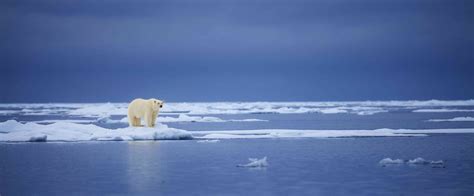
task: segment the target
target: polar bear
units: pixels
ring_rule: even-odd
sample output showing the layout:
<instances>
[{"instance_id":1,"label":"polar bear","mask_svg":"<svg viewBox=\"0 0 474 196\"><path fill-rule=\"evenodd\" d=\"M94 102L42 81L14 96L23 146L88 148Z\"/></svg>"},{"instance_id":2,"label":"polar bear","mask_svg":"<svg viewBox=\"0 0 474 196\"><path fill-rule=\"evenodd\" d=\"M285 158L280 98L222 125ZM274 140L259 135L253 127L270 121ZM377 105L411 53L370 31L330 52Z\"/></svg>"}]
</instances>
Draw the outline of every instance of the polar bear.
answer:
<instances>
[{"instance_id":1,"label":"polar bear","mask_svg":"<svg viewBox=\"0 0 474 196\"><path fill-rule=\"evenodd\" d=\"M155 126L155 122L160 109L161 108L163 107L163 101L156 99L149 99L147 100L139 98L134 100L129 104L128 111L128 115L129 125L134 127L141 126L141 121L143 118L145 122L145 126L149 127L153 127Z\"/></svg>"}]
</instances>

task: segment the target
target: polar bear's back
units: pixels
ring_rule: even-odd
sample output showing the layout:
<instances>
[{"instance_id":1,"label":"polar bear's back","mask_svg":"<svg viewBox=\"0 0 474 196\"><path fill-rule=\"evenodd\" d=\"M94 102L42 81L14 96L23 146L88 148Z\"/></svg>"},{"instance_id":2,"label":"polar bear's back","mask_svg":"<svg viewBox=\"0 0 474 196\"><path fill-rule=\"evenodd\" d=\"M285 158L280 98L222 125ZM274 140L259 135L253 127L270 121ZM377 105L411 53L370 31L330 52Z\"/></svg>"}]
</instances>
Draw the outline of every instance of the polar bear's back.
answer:
<instances>
[{"instance_id":1,"label":"polar bear's back","mask_svg":"<svg viewBox=\"0 0 474 196\"><path fill-rule=\"evenodd\" d=\"M141 117L145 114L143 113L151 108L150 107L147 100L139 98L135 99L129 104L128 111L128 115L130 116L137 117Z\"/></svg>"}]
</instances>

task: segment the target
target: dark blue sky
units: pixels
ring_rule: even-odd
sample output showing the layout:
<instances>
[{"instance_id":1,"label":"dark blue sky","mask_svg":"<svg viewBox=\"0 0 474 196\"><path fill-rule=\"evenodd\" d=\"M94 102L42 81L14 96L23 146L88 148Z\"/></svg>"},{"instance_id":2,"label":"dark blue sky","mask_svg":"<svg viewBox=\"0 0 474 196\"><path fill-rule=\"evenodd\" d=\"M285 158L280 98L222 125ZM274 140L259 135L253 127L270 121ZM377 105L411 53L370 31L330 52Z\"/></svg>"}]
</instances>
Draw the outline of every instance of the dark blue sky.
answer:
<instances>
[{"instance_id":1,"label":"dark blue sky","mask_svg":"<svg viewBox=\"0 0 474 196\"><path fill-rule=\"evenodd\" d=\"M474 1L468 0L207 0L1 0L0 5L0 102L81 102L128 101L136 97L154 97L171 101L324 101L365 100L446 99L474 99Z\"/></svg>"}]
</instances>

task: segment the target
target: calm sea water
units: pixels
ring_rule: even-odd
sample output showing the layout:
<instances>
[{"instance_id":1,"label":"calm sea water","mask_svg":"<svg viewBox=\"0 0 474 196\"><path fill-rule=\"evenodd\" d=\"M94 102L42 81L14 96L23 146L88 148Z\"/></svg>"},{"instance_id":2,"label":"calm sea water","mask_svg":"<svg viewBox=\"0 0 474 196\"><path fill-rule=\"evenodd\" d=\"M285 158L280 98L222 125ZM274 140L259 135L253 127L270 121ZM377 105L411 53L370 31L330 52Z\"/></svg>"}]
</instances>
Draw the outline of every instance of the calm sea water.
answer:
<instances>
[{"instance_id":1,"label":"calm sea water","mask_svg":"<svg viewBox=\"0 0 474 196\"><path fill-rule=\"evenodd\" d=\"M314 139L235 139L223 140L213 143L204 143L194 140L172 141L95 142L9 143L0 143L0 195L7 195L201 195L470 195L474 194L474 134L432 134L427 137L385 137ZM275 128L296 129L362 129L395 128L417 129L428 128L474 128L474 122L425 122L429 119L446 119L464 116L474 116L474 112L430 113L418 113L401 111L362 116L351 114L265 114L209 115L225 119L245 119L254 118L268 120L267 122L185 123L166 123L171 127L194 131L210 130L257 129ZM384 166L378 164L380 160L388 157L408 160L420 157L429 160L444 160L445 168L435 168L429 165L414 165L404 164ZM267 156L269 166L262 168L242 168L235 165L248 163L248 158L261 158ZM5 116L0 116L0 121L15 119L19 121L44 120L52 116ZM124 127L124 124L95 124L110 128ZM55 116L56 119L71 117ZM122 116L112 116L118 120Z\"/></svg>"},{"instance_id":2,"label":"calm sea water","mask_svg":"<svg viewBox=\"0 0 474 196\"><path fill-rule=\"evenodd\" d=\"M50 143L0 144L0 188L2 195L63 195L67 194L92 195L112 194L123 195L129 194L142 195L333 195L371 194L378 195L472 195L474 191L474 135L466 134L446 135L442 134L429 137L395 138L289 139L225 140L215 143L201 143L194 141L95 142L81 143ZM433 168L428 165L396 165L383 167L377 163L385 157L408 159L419 157L432 160L445 160L446 168ZM247 157L268 157L269 166L265 168L240 168L235 165L247 162Z\"/></svg>"}]
</instances>

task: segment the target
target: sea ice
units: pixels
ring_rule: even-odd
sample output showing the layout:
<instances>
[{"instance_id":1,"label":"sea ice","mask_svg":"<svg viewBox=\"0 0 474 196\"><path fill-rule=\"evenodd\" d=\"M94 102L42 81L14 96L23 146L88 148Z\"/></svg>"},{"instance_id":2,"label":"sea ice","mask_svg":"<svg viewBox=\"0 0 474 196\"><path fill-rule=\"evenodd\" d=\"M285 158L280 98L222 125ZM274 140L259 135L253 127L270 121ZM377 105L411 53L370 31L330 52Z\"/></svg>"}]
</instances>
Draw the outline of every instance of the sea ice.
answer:
<instances>
[{"instance_id":1,"label":"sea ice","mask_svg":"<svg viewBox=\"0 0 474 196\"><path fill-rule=\"evenodd\" d=\"M472 109L451 109L443 108L441 109L421 109L413 110L413 112L423 112L428 113L426 112L432 113L449 112L474 112L474 110Z\"/></svg>"},{"instance_id":2,"label":"sea ice","mask_svg":"<svg viewBox=\"0 0 474 196\"><path fill-rule=\"evenodd\" d=\"M404 162L404 160L400 159L393 159L389 158L386 158L382 159L380 162L379 160L379 164L385 165L388 164L403 164Z\"/></svg>"},{"instance_id":3,"label":"sea ice","mask_svg":"<svg viewBox=\"0 0 474 196\"><path fill-rule=\"evenodd\" d=\"M250 162L246 164L240 164L236 166L238 167L254 167L252 168L267 167L268 165L267 158L266 156L261 159L253 158L249 158L249 160Z\"/></svg>"},{"instance_id":4,"label":"sea ice","mask_svg":"<svg viewBox=\"0 0 474 196\"><path fill-rule=\"evenodd\" d=\"M407 163L412 164L423 164L421 165L429 164L429 161L426 160L420 157L410 160L409 159Z\"/></svg>"},{"instance_id":5,"label":"sea ice","mask_svg":"<svg viewBox=\"0 0 474 196\"><path fill-rule=\"evenodd\" d=\"M0 141L7 142L43 141L79 141L102 140L168 140L191 139L193 138L191 134L184 130L170 128L163 124L157 124L155 128L137 127L130 127L115 129L107 129L91 124L80 124L65 122L59 122L45 125L29 122L24 124L14 120L10 120L5 122L0 123Z\"/></svg>"},{"instance_id":6,"label":"sea ice","mask_svg":"<svg viewBox=\"0 0 474 196\"><path fill-rule=\"evenodd\" d=\"M370 115L395 109L409 109L415 112L473 112L473 109L466 109L446 108L457 106L474 106L474 100L443 101L441 100L429 100L425 101L366 101L344 102L234 102L182 103L166 103L160 112L163 114L184 114L197 115L220 114L250 114L269 113L290 114L313 113L331 114L340 113L347 113L361 115ZM74 103L66 104L50 103L48 104L0 104L0 108L5 109L0 111L0 115L53 115L62 114L86 117L109 117L112 115L121 115L126 116L127 112L128 103L110 103L80 104ZM440 109L433 108L436 107L446 107Z\"/></svg>"},{"instance_id":7,"label":"sea ice","mask_svg":"<svg viewBox=\"0 0 474 196\"><path fill-rule=\"evenodd\" d=\"M414 159L408 160L397 159L385 158L380 161L379 160L379 164L383 166L393 164L406 164L404 163L411 165L430 165L434 168L445 168L444 161L441 160L435 161L426 160L420 157Z\"/></svg>"},{"instance_id":8,"label":"sea ice","mask_svg":"<svg viewBox=\"0 0 474 196\"><path fill-rule=\"evenodd\" d=\"M461 122L474 121L474 117L454 117L456 118L448 119L432 119L426 121L430 122Z\"/></svg>"},{"instance_id":9,"label":"sea ice","mask_svg":"<svg viewBox=\"0 0 474 196\"><path fill-rule=\"evenodd\" d=\"M224 120L216 117L202 116L191 116L184 114L180 114L176 117L164 116L160 116L158 117L156 122L164 123L177 122L257 122L262 121L260 122L265 122L268 120L254 119L234 119ZM128 123L128 119L129 118L125 117L120 120L113 120L108 117L104 117L106 118L100 118L99 122L106 123Z\"/></svg>"},{"instance_id":10,"label":"sea ice","mask_svg":"<svg viewBox=\"0 0 474 196\"><path fill-rule=\"evenodd\" d=\"M214 140L197 140L198 143L216 143L221 141L216 139Z\"/></svg>"}]
</instances>

